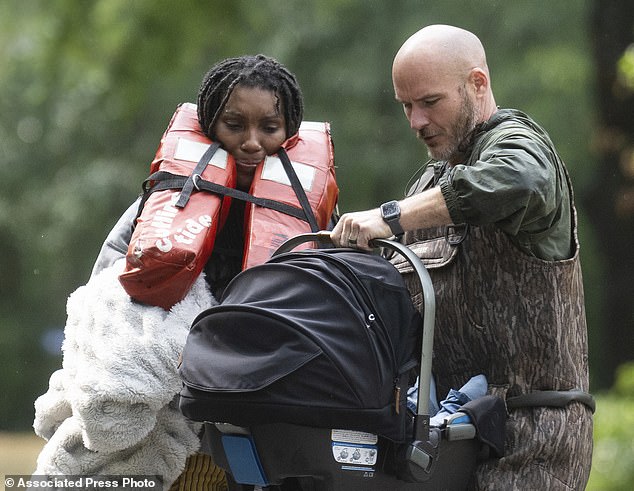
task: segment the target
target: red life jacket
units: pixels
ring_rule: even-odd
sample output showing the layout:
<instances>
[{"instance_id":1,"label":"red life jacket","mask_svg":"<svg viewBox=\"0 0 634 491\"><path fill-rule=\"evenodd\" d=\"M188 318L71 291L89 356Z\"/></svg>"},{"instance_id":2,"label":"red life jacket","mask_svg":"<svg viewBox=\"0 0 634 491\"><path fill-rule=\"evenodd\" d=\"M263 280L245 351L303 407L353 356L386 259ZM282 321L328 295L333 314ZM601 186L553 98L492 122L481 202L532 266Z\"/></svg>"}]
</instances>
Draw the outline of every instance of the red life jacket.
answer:
<instances>
[{"instance_id":1,"label":"red life jacket","mask_svg":"<svg viewBox=\"0 0 634 491\"><path fill-rule=\"evenodd\" d=\"M256 170L249 194L235 189L236 171L234 158L210 140L200 129L195 104L185 103L178 107L164 135L151 166L151 174L144 183L144 195L126 257L126 268L119 278L127 293L138 301L168 309L183 298L204 267L212 253L216 235L224 224L232 199L244 199L247 203L245 208L244 251L243 269L265 262L283 241L292 236L326 228L336 206L338 191L335 177L333 147L328 123L303 122L297 134L287 140L277 154L267 157Z\"/></svg>"}]
</instances>

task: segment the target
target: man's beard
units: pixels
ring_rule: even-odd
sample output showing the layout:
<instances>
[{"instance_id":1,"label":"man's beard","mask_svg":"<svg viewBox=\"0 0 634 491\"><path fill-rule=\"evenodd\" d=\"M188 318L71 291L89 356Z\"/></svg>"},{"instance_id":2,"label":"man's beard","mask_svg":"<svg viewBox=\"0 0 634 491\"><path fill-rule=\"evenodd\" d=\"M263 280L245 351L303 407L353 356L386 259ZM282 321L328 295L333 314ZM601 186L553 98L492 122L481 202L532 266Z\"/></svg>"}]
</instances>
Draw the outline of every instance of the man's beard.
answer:
<instances>
[{"instance_id":1,"label":"man's beard","mask_svg":"<svg viewBox=\"0 0 634 491\"><path fill-rule=\"evenodd\" d=\"M460 161L468 142L470 141L470 136L476 126L477 116L474 104L465 92L463 94L462 103L459 114L454 123L450 126L449 135L450 138L445 147L434 149L427 146L429 157L435 160L456 163ZM419 131L419 139L422 135Z\"/></svg>"}]
</instances>

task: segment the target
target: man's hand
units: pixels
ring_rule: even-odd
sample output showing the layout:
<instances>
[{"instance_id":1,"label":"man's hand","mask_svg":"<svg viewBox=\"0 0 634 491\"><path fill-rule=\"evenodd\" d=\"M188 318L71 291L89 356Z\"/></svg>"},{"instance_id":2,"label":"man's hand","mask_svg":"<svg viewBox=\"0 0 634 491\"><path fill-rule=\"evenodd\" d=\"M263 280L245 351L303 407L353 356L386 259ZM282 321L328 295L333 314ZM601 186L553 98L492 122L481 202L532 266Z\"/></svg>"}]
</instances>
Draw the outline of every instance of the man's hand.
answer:
<instances>
[{"instance_id":1,"label":"man's hand","mask_svg":"<svg viewBox=\"0 0 634 491\"><path fill-rule=\"evenodd\" d=\"M371 239L378 238L388 238L392 236L391 229L381 216L379 208L365 211L348 213L342 215L336 226L331 233L331 238L334 245L338 247L351 247L366 250L372 250L368 243Z\"/></svg>"},{"instance_id":2,"label":"man's hand","mask_svg":"<svg viewBox=\"0 0 634 491\"><path fill-rule=\"evenodd\" d=\"M391 238L393 234L390 227L383 219L379 208L370 210L343 214L331 234L331 238L334 245L338 247L353 247L365 250L371 250L367 243L371 240L377 238ZM452 221L442 193L439 187L435 187L399 201L399 205L401 212L400 223L404 231L408 231L451 224Z\"/></svg>"}]
</instances>

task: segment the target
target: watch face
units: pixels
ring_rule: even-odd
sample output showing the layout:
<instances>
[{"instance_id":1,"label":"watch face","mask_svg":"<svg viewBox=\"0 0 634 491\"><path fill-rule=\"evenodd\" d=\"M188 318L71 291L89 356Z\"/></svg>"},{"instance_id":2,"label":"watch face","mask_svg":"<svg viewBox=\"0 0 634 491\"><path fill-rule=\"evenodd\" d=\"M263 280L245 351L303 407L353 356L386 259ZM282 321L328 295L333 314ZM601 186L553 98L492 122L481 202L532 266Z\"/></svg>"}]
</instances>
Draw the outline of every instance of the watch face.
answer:
<instances>
[{"instance_id":1,"label":"watch face","mask_svg":"<svg viewBox=\"0 0 634 491\"><path fill-rule=\"evenodd\" d=\"M385 203L381 206L381 210L384 218L388 219L393 218L398 218L400 215L400 208L397 201L393 201Z\"/></svg>"}]
</instances>

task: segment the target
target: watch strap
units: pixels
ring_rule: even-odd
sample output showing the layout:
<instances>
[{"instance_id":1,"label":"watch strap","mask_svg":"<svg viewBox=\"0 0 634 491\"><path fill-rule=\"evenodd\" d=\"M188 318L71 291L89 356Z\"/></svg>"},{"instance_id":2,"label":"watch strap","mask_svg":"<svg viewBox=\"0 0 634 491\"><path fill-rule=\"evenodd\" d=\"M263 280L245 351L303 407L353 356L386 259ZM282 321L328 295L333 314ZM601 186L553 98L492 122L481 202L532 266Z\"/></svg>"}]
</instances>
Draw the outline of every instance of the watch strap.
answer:
<instances>
[{"instance_id":1,"label":"watch strap","mask_svg":"<svg viewBox=\"0 0 634 491\"><path fill-rule=\"evenodd\" d=\"M396 237L401 237L404 233L404 231L400 223L398 218L394 218L396 219L386 220L386 221L392 232Z\"/></svg>"},{"instance_id":2,"label":"watch strap","mask_svg":"<svg viewBox=\"0 0 634 491\"><path fill-rule=\"evenodd\" d=\"M381 205L380 209L383 220L387 223L391 230L394 235L399 238L405 233L401 225L399 220L401 214L399 205L397 201L390 201ZM394 208L396 212L386 211L390 208Z\"/></svg>"}]
</instances>

